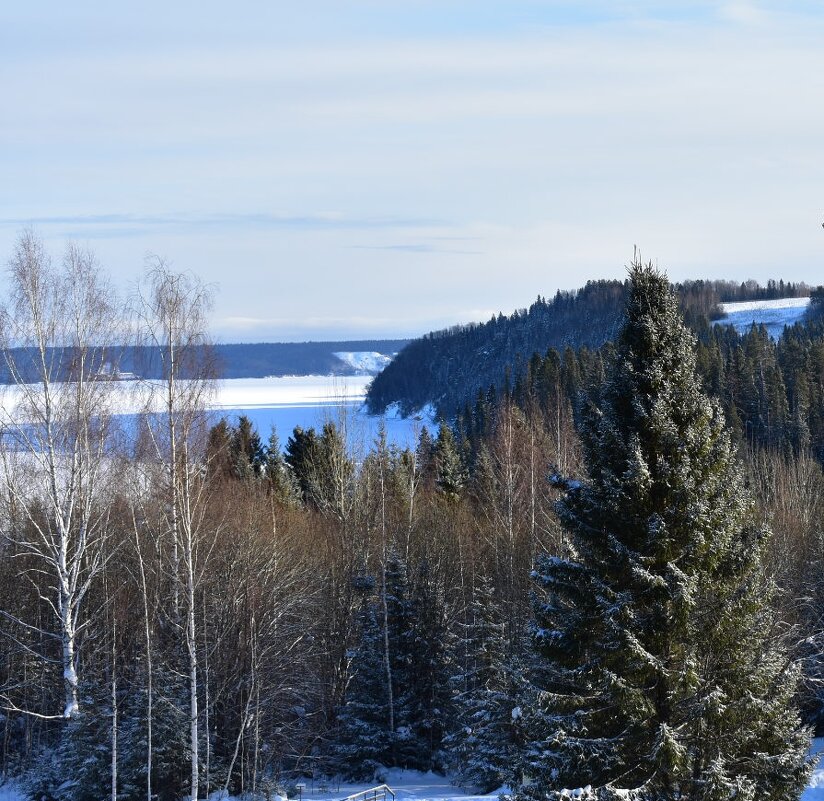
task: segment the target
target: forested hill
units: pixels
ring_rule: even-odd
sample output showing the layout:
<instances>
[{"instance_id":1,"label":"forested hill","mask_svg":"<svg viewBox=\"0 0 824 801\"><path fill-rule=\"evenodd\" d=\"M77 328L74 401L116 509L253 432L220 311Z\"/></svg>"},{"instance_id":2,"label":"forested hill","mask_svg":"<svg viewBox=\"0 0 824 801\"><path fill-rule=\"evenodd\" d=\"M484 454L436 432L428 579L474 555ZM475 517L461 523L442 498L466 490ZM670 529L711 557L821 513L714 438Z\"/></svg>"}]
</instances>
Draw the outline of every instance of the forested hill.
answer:
<instances>
[{"instance_id":1,"label":"forested hill","mask_svg":"<svg viewBox=\"0 0 824 801\"><path fill-rule=\"evenodd\" d=\"M613 339L622 324L628 283L614 280L589 281L581 290L558 293L550 301L540 297L527 309L519 310L508 316L499 314L485 323L462 325L431 333L409 343L373 381L367 396L368 411L377 415L395 402L405 415L431 403L446 417L451 417L492 385L501 388L523 373L531 356L536 353L543 355L550 348L562 351L566 348L596 348ZM809 295L807 285L770 281L765 288L753 281L742 283L700 280L676 285L687 324L698 329L721 314L718 303Z\"/></svg>"}]
</instances>

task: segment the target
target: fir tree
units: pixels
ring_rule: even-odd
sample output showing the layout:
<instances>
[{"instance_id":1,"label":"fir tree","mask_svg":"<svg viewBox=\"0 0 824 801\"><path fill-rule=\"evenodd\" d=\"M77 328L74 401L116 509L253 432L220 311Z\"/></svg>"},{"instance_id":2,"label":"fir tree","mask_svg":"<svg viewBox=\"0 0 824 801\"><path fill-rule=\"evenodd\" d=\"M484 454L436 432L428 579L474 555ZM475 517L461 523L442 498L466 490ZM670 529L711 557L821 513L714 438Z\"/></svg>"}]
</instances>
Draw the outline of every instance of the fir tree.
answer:
<instances>
[{"instance_id":1,"label":"fir tree","mask_svg":"<svg viewBox=\"0 0 824 801\"><path fill-rule=\"evenodd\" d=\"M689 799L693 801L797 798L807 778L809 734L801 725L792 701L798 675L777 639L771 603L775 591L761 564L767 533L757 525L720 407L702 394L695 372L694 338L686 331L664 275L635 263L631 271L631 295L610 376L600 395L600 408L587 411L581 434L589 477L586 483L557 481L567 491L557 507L570 544L568 558L543 557L535 576L545 594L535 605L534 642L544 661L546 682L530 727L534 737L523 768L528 781L520 792L522 798L559 797L558 788L594 785L599 799L618 797L617 788L627 788L634 799Z\"/></svg>"},{"instance_id":2,"label":"fir tree","mask_svg":"<svg viewBox=\"0 0 824 801\"><path fill-rule=\"evenodd\" d=\"M447 629L443 583L425 559L418 566L418 574L413 593L412 608L414 612L411 622L408 677L409 691L406 706L406 716L417 745L417 752L412 763L421 770L442 769L440 751L445 722L449 717L449 663L448 656L449 634Z\"/></svg>"}]
</instances>

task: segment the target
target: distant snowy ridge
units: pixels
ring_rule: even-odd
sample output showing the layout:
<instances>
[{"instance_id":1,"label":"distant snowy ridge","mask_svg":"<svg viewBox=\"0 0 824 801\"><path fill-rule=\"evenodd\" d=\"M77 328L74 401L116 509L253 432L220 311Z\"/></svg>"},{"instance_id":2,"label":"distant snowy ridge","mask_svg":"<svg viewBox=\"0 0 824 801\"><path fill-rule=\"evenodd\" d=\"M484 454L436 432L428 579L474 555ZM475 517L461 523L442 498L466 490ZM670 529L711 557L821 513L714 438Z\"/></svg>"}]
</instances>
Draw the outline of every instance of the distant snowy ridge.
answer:
<instances>
[{"instance_id":1,"label":"distant snowy ridge","mask_svg":"<svg viewBox=\"0 0 824 801\"><path fill-rule=\"evenodd\" d=\"M785 326L792 325L801 320L806 312L810 300L807 296L800 298L785 298L769 300L733 302L719 304L726 317L715 322L716 324L733 326L738 333L745 333L753 324L764 325L770 337L777 340L783 332Z\"/></svg>"},{"instance_id":2,"label":"distant snowy ridge","mask_svg":"<svg viewBox=\"0 0 824 801\"><path fill-rule=\"evenodd\" d=\"M375 351L357 351L353 352L347 351L342 352L334 352L333 355L355 370L357 374L362 374L375 375L380 372L392 361L392 357Z\"/></svg>"}]
</instances>

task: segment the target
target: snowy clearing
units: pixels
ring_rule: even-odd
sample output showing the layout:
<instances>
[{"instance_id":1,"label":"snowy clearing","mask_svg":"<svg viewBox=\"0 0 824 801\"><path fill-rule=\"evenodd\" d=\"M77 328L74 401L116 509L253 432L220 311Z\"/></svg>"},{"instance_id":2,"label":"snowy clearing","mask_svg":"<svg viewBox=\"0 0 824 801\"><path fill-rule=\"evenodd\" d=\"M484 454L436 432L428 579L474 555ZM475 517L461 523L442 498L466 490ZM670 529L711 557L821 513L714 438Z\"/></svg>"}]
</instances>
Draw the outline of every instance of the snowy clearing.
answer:
<instances>
[{"instance_id":1,"label":"snowy clearing","mask_svg":"<svg viewBox=\"0 0 824 801\"><path fill-rule=\"evenodd\" d=\"M332 354L357 371L358 375L362 374L375 375L383 370L392 360L392 356L388 356L375 351L370 352L335 352Z\"/></svg>"},{"instance_id":2,"label":"snowy clearing","mask_svg":"<svg viewBox=\"0 0 824 801\"><path fill-rule=\"evenodd\" d=\"M432 773L397 769L387 769L376 782L364 784L339 783L332 781L323 784L317 781L306 780L306 786L302 794L303 801L338 801L372 788L383 781L395 792L397 801L445 801L450 798L456 801L472 801L476 799L497 799L504 787L485 795L471 794L450 783L449 778Z\"/></svg>"},{"instance_id":3,"label":"snowy clearing","mask_svg":"<svg viewBox=\"0 0 824 801\"><path fill-rule=\"evenodd\" d=\"M740 333L746 332L754 324L763 324L766 328L770 337L776 340L780 337L786 325L792 325L800 320L804 315L809 304L809 298L783 298L771 300L724 303L719 304L726 317L714 322L720 325L731 325Z\"/></svg>"}]
</instances>

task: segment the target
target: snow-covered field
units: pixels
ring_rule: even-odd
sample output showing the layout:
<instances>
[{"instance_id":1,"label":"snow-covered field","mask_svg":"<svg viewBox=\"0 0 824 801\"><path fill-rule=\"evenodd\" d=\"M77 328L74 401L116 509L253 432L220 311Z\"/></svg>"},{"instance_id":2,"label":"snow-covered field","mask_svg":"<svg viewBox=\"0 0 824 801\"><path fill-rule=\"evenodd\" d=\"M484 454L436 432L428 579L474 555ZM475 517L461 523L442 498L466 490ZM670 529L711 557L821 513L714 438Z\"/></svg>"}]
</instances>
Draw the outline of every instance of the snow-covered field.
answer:
<instances>
[{"instance_id":1,"label":"snow-covered field","mask_svg":"<svg viewBox=\"0 0 824 801\"><path fill-rule=\"evenodd\" d=\"M715 323L722 325L731 325L740 333L747 331L753 323L766 325L769 336L777 340L781 335L785 326L794 324L802 318L809 304L809 298L784 298L780 299L759 301L746 301L720 304L722 310L726 316Z\"/></svg>"}]
</instances>

